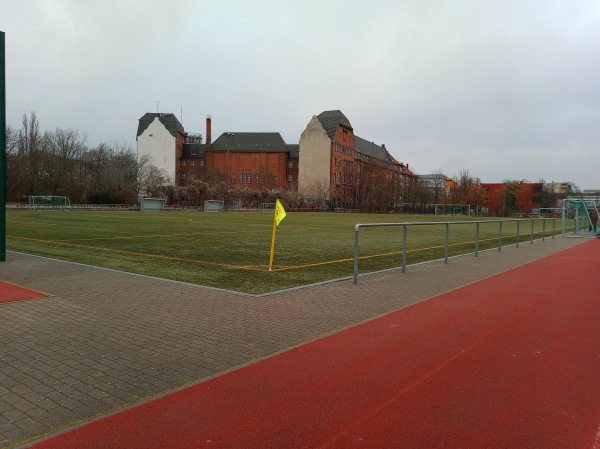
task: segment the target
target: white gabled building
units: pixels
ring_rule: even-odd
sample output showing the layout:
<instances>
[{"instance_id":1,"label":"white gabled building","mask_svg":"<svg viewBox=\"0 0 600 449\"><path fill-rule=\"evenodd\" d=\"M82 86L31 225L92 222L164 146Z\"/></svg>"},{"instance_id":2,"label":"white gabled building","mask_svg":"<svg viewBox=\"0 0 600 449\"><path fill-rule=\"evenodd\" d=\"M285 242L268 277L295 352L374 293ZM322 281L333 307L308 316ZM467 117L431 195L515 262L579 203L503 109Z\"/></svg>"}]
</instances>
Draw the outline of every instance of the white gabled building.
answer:
<instances>
[{"instance_id":1,"label":"white gabled building","mask_svg":"<svg viewBox=\"0 0 600 449\"><path fill-rule=\"evenodd\" d=\"M137 144L137 156L138 162L145 156L150 156L152 164L166 173L168 177L165 181L169 183L174 183L176 178L176 165L181 155L183 145L185 141L185 132L183 127L174 114L170 113L146 113L139 121L138 129L136 138Z\"/></svg>"}]
</instances>

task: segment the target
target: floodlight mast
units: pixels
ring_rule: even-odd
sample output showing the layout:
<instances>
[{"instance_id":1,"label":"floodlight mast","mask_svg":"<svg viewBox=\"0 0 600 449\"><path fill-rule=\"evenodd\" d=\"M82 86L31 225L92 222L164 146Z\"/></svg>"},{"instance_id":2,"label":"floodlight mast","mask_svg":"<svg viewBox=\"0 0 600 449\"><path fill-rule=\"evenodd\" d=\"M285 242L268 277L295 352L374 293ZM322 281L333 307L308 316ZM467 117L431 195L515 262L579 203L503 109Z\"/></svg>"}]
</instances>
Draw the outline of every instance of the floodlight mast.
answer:
<instances>
[{"instance_id":1,"label":"floodlight mast","mask_svg":"<svg viewBox=\"0 0 600 449\"><path fill-rule=\"evenodd\" d=\"M5 85L5 33L0 30L0 262L6 261L6 192L7 188L6 173L6 105L5 96L6 92Z\"/></svg>"}]
</instances>

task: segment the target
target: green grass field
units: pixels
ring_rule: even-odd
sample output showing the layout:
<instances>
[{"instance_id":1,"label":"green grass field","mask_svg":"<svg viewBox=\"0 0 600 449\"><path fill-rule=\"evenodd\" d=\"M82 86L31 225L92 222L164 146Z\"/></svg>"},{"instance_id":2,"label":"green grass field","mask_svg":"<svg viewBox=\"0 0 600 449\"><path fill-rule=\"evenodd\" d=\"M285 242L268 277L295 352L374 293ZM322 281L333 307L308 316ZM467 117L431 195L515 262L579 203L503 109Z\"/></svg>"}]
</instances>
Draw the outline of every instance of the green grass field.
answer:
<instances>
[{"instance_id":1,"label":"green grass field","mask_svg":"<svg viewBox=\"0 0 600 449\"><path fill-rule=\"evenodd\" d=\"M354 228L356 223L447 221L464 221L466 217L314 213L289 213L277 229L273 271L268 272L273 220L273 213L233 212L220 213L186 212L150 212L58 211L35 212L9 209L7 213L7 249L92 265L221 288L257 294L353 275ZM402 266L402 227L384 227L380 228L362 228L360 232L360 273ZM411 264L444 257L445 225L409 227L407 261ZM475 224L461 224L450 226L450 255L473 253L475 249ZM480 250L498 246L498 223L480 224ZM503 244L514 244L516 240L516 222L503 223ZM520 242L529 242L532 222L522 222L520 226ZM542 221L535 221L535 239L542 236ZM547 221L545 235L551 236L552 223ZM561 233L556 222L555 234Z\"/></svg>"}]
</instances>

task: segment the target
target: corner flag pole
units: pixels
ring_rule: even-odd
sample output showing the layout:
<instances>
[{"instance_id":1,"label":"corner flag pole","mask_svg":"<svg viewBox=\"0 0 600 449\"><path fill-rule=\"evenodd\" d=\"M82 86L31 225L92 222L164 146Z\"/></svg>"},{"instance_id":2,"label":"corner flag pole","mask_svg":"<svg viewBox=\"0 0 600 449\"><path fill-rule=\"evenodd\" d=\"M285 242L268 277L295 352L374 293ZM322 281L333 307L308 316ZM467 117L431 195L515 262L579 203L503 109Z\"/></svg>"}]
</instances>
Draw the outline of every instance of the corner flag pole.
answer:
<instances>
[{"instance_id":1,"label":"corner flag pole","mask_svg":"<svg viewBox=\"0 0 600 449\"><path fill-rule=\"evenodd\" d=\"M274 251L276 235L277 223L276 216L275 214L273 222L272 237L270 253L269 270L270 273L272 270L273 261L274 255Z\"/></svg>"},{"instance_id":2,"label":"corner flag pole","mask_svg":"<svg viewBox=\"0 0 600 449\"><path fill-rule=\"evenodd\" d=\"M276 201L276 205L274 214L274 218L272 234L272 238L270 254L269 268L269 272L273 271L272 270L275 242L277 226L285 217L286 213L282 205L278 199Z\"/></svg>"}]
</instances>

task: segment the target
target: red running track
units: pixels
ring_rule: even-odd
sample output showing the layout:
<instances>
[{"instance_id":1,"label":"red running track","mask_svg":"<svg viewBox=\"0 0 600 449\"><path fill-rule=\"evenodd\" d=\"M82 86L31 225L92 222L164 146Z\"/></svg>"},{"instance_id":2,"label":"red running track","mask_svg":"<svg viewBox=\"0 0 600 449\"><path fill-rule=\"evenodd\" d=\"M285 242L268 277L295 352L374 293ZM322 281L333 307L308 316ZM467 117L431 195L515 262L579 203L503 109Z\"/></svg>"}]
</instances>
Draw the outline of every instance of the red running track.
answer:
<instances>
[{"instance_id":1,"label":"red running track","mask_svg":"<svg viewBox=\"0 0 600 449\"><path fill-rule=\"evenodd\" d=\"M12 284L0 281L0 303L20 300L24 300L38 298L43 298L49 295L32 290L31 290Z\"/></svg>"},{"instance_id":2,"label":"red running track","mask_svg":"<svg viewBox=\"0 0 600 449\"><path fill-rule=\"evenodd\" d=\"M34 445L36 449L65 448L404 448L439 448L600 449L600 278L597 271L600 249L600 240L596 240L456 290L172 394L114 414Z\"/></svg>"}]
</instances>

